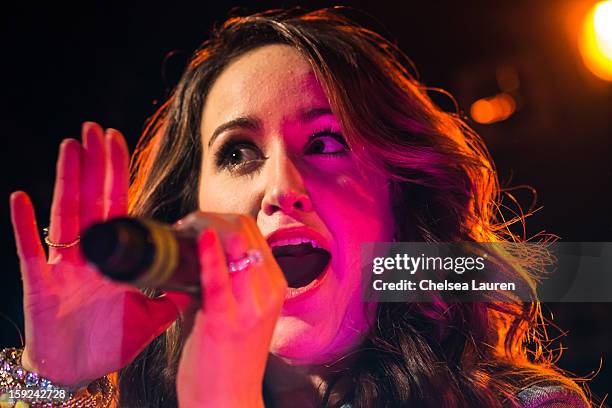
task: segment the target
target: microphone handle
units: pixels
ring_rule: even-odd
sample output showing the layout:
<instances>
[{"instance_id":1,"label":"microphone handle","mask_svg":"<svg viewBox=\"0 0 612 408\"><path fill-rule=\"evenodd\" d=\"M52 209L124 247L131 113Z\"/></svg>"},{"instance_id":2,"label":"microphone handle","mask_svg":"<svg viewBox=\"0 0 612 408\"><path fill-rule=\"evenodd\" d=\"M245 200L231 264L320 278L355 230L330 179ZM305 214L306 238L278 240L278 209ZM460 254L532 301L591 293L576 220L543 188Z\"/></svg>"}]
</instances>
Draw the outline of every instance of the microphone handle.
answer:
<instances>
[{"instance_id":1,"label":"microphone handle","mask_svg":"<svg viewBox=\"0 0 612 408\"><path fill-rule=\"evenodd\" d=\"M195 233L191 230L177 230L166 224L147 219L124 217L119 217L95 224L86 230L81 239L81 250L86 260L93 265L104 275L111 279L133 285L139 288L152 288L187 292L195 294L200 292L200 270Z\"/></svg>"}]
</instances>

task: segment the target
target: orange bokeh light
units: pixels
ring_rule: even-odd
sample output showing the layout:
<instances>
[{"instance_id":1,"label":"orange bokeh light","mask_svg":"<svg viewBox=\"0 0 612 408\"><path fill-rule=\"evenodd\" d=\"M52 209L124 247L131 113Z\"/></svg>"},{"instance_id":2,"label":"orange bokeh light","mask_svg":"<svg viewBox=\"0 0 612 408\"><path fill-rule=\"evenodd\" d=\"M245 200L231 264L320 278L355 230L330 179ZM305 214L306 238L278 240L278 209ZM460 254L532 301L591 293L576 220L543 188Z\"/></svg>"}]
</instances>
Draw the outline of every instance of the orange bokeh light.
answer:
<instances>
[{"instance_id":1,"label":"orange bokeh light","mask_svg":"<svg viewBox=\"0 0 612 408\"><path fill-rule=\"evenodd\" d=\"M608 0L596 3L586 16L583 23L583 28L580 41L580 51L585 65L597 76L605 80L612 81L612 0Z\"/></svg>"},{"instance_id":2,"label":"orange bokeh light","mask_svg":"<svg viewBox=\"0 0 612 408\"><path fill-rule=\"evenodd\" d=\"M516 103L513 97L506 93L501 93L492 97L479 99L472 104L470 112L472 118L475 122L483 124L489 124L502 121L511 116L516 111Z\"/></svg>"}]
</instances>

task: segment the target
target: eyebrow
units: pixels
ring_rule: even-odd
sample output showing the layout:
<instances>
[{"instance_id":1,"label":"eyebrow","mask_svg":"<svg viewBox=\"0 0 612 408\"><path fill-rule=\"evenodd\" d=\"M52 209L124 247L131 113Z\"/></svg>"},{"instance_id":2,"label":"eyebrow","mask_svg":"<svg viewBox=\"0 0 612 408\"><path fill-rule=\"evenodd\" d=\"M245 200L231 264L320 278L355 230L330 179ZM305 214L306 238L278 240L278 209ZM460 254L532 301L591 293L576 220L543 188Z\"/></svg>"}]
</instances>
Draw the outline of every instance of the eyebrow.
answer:
<instances>
[{"instance_id":1,"label":"eyebrow","mask_svg":"<svg viewBox=\"0 0 612 408\"><path fill-rule=\"evenodd\" d=\"M252 117L246 116L236 118L222 124L215 129L208 143L208 147L210 148L218 136L225 131L235 128L242 128L254 131L260 130L262 126L261 121ZM318 107L316 108L311 108L303 110L300 114L299 117L302 122L308 122L318 118L318 117L326 115L333 115L332 110L328 107Z\"/></svg>"},{"instance_id":2,"label":"eyebrow","mask_svg":"<svg viewBox=\"0 0 612 408\"><path fill-rule=\"evenodd\" d=\"M317 107L303 110L300 115L301 121L306 122L316 119L321 116L328 115L333 115L331 108L327 107Z\"/></svg>"},{"instance_id":3,"label":"eyebrow","mask_svg":"<svg viewBox=\"0 0 612 408\"><path fill-rule=\"evenodd\" d=\"M208 147L210 148L216 138L222 133L228 130L235 128L243 128L248 129L254 131L261 129L261 122L257 119L248 116L246 117L239 117L231 120L217 127L214 131L208 143Z\"/></svg>"}]
</instances>

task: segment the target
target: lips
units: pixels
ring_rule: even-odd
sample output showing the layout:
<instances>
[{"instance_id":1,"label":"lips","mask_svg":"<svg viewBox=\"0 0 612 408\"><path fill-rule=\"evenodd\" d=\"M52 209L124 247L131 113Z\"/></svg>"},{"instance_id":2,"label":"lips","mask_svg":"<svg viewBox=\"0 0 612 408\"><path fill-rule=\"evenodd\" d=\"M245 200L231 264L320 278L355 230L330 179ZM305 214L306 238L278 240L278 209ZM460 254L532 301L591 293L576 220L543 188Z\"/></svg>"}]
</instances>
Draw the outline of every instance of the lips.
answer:
<instances>
[{"instance_id":1,"label":"lips","mask_svg":"<svg viewBox=\"0 0 612 408\"><path fill-rule=\"evenodd\" d=\"M305 227L295 227L277 230L267 238L268 243L272 249L272 253L283 272L290 288L299 288L307 286L321 275L329 263L331 258L331 254L323 237L315 231Z\"/></svg>"}]
</instances>

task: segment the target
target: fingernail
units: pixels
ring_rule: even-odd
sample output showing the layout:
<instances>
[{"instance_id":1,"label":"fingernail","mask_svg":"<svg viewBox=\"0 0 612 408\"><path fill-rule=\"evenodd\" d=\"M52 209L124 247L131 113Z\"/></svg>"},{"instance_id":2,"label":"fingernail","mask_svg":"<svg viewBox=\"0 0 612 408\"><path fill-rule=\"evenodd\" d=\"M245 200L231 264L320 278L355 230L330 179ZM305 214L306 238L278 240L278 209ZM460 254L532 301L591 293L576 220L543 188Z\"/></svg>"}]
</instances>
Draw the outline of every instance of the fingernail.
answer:
<instances>
[{"instance_id":1,"label":"fingernail","mask_svg":"<svg viewBox=\"0 0 612 408\"><path fill-rule=\"evenodd\" d=\"M84 122L82 129L83 129L83 143L85 146L90 139L91 139L95 140L98 132L97 131L97 124L94 122Z\"/></svg>"},{"instance_id":2,"label":"fingernail","mask_svg":"<svg viewBox=\"0 0 612 408\"><path fill-rule=\"evenodd\" d=\"M15 191L11 193L10 197L10 201L14 202L14 201L18 200L21 195L24 194L23 191Z\"/></svg>"},{"instance_id":3,"label":"fingernail","mask_svg":"<svg viewBox=\"0 0 612 408\"><path fill-rule=\"evenodd\" d=\"M94 122L86 121L87 122L83 122L81 127L82 133L84 133L94 125Z\"/></svg>"}]
</instances>

